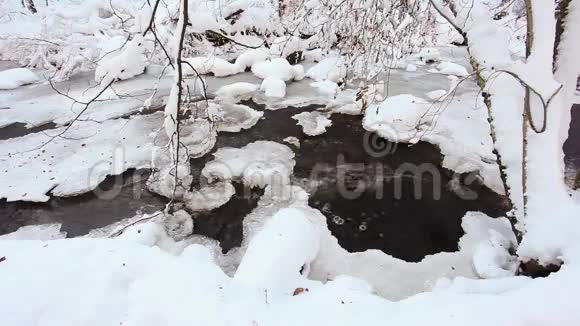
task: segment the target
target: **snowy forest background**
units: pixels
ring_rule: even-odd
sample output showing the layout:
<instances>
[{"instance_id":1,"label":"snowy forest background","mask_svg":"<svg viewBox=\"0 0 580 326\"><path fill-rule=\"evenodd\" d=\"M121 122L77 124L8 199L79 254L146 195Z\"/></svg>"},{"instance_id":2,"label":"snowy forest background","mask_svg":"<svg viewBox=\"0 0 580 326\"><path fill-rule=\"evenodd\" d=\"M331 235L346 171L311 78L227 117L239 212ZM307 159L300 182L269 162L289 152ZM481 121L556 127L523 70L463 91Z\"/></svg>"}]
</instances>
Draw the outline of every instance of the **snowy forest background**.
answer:
<instances>
[{"instance_id":1,"label":"snowy forest background","mask_svg":"<svg viewBox=\"0 0 580 326\"><path fill-rule=\"evenodd\" d=\"M579 139L572 117L579 98L577 82L580 71L580 0L513 0L179 0L0 0L0 216L0 302L0 310L10 325L226 325L413 324L428 322L445 325L576 325L580 320L577 300L580 251ZM107 222L92 222L105 202L120 206L125 213L106 217ZM406 223L388 224L387 208L408 214ZM432 216L460 214L453 232ZM76 234L65 229L71 219L84 229ZM228 228L240 228L240 239L232 240ZM122 195L129 186L134 188L129 201ZM358 172L368 179L351 181ZM85 207L68 214L66 207ZM455 231L457 239L445 238Z\"/></svg>"}]
</instances>

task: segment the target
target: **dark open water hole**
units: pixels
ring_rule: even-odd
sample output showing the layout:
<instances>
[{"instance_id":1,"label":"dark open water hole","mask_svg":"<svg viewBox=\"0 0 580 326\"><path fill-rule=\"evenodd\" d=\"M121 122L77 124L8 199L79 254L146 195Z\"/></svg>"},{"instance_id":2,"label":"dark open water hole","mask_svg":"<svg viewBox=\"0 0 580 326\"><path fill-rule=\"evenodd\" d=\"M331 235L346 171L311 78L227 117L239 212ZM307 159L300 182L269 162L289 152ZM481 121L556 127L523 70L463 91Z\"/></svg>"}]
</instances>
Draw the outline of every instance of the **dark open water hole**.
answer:
<instances>
[{"instance_id":1,"label":"dark open water hole","mask_svg":"<svg viewBox=\"0 0 580 326\"><path fill-rule=\"evenodd\" d=\"M342 246L351 251L361 251L367 249L379 249L393 256L410 261L419 261L426 255L457 250L457 242L463 233L460 225L462 216L468 211L481 211L493 217L505 214L505 199L477 182L470 182L468 188L477 193L477 200L464 200L449 188L448 183L455 178L474 180L466 175L459 176L441 167L442 157L437 147L421 142L413 146L398 145L394 154L376 158L366 153L363 143L365 132L361 125L361 118L356 116L336 115L331 116L333 124L324 135L313 137L305 136L291 116L300 112L314 110L316 107L291 108L275 111L264 111L264 118L253 128L237 133L220 133L215 149L227 146L240 147L257 140L269 140L283 143L284 138L292 136L301 140L300 149L286 143L296 154L295 181L299 182L311 177L312 169L316 166L323 168L316 178L322 184L311 194L310 205L321 210L328 220L329 227ZM0 202L0 234L9 233L24 225L59 222L63 224L62 229L72 236L86 234L91 230L134 215L140 209L149 212L163 208L167 200L143 190L144 181L134 182L132 177L137 171L128 171L122 176L126 182L117 196L110 200L100 199L92 193L70 198L53 198L48 203L36 204L20 202L12 203ZM219 240L224 252L241 244L243 217L256 207L261 191L255 189L250 197L240 185L236 185L237 193L227 204L213 211L195 214L195 232ZM346 199L337 186L337 162L341 158L345 164L363 164L365 168L359 171L346 170L346 188L352 190L359 180L365 180L369 186L356 198ZM415 176L412 172L393 174L404 163L419 165L427 163L436 167L436 176L426 172ZM213 155L209 154L191 162L195 176ZM385 181L375 185L377 171L383 171ZM417 199L414 193L418 186L422 188L422 197ZM113 177L108 177L102 188L114 184ZM264 108L252 102L244 103L260 110ZM382 188L382 199L376 198ZM383 168L376 170L379 163ZM136 191L141 197L135 198Z\"/></svg>"}]
</instances>

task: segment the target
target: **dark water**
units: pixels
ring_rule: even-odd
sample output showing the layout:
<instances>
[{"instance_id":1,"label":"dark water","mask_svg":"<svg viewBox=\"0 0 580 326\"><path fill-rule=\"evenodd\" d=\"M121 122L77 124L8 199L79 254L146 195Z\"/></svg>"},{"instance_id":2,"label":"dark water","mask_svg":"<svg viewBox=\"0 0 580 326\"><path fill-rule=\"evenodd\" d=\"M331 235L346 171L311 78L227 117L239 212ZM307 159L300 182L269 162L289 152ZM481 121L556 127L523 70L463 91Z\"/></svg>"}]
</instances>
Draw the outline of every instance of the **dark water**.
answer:
<instances>
[{"instance_id":1,"label":"dark water","mask_svg":"<svg viewBox=\"0 0 580 326\"><path fill-rule=\"evenodd\" d=\"M4 140L24 136L28 134L34 133L56 128L56 124L51 122L46 124L31 128L26 128L24 123L15 123L0 129L0 140Z\"/></svg>"},{"instance_id":2,"label":"dark water","mask_svg":"<svg viewBox=\"0 0 580 326\"><path fill-rule=\"evenodd\" d=\"M462 236L461 219L466 211L482 211L491 216L505 215L505 199L478 183L473 176L455 174L448 170L441 168L442 156L436 146L422 142L412 146L398 145L392 154L376 157L370 156L364 146L365 132L361 125L361 117L338 115L331 116L333 124L324 135L312 137L304 135L291 116L297 113L314 110L316 107L290 108L274 111L264 111L264 118L254 127L236 134L221 133L215 147L241 147L256 140L270 140L283 143L283 139L289 136L298 138L301 144L300 149L288 144L296 153L295 182L303 184L308 181L323 182L311 194L310 205L322 211L327 218L330 229L344 248L353 251L362 251L370 248L382 250L396 257L411 261L419 261L426 255L444 251L457 251L457 240ZM218 239L240 239L233 242L238 244L242 239L241 219L245 214L232 209L231 214L215 214L212 219L196 220L196 226L204 229L206 234ZM462 181L475 197L465 200L449 189L449 182L454 176ZM199 171L212 156L208 156L192 161L193 171ZM237 201L245 207L255 207L255 201L242 198L242 191L238 188ZM365 183L365 190L358 193L353 190L360 181ZM423 173L414 171L414 166L427 168ZM263 107L250 102L244 103L258 109ZM381 170L384 181L376 183ZM228 210L231 202L224 206L222 210ZM337 165L351 167L347 169L337 168ZM230 246L222 244L222 249L227 250ZM419 189L420 196L414 196ZM470 197L462 193L463 198Z\"/></svg>"},{"instance_id":3,"label":"dark water","mask_svg":"<svg viewBox=\"0 0 580 326\"><path fill-rule=\"evenodd\" d=\"M473 175L456 175L441 167L442 157L437 147L421 142L413 146L397 145L395 150L387 155L370 155L364 146L365 132L361 126L361 118L343 115L332 115L333 125L321 136L311 137L304 135L291 116L297 113L315 109L315 107L291 108L264 112L264 118L253 128L237 133L220 133L215 150L224 146L239 147L258 140L269 140L283 143L284 137L293 136L301 141L300 149L288 144L296 153L295 182L306 186L312 181L316 181L319 187L311 188L310 205L321 210L328 220L331 231L337 236L342 246L351 251L359 251L371 248L379 249L396 257L415 262L427 255L443 251L457 251L457 242L462 234L461 217L468 211L482 211L492 216L503 215L505 199L481 185ZM0 233L12 232L22 225L56 222L62 223L69 236L85 234L92 229L110 224L123 218L130 217L144 205L147 212L163 208L166 200L143 190L145 177L133 181L134 170L123 175L125 182L118 195L109 200L101 198L92 193L72 198L53 198L46 204L14 203L0 203ZM242 243L242 218L256 207L261 191L253 191L249 197L241 185L236 185L237 193L227 204L213 211L195 215L195 232L220 240L224 252ZM199 177L199 171L213 156L208 155L191 162L194 175ZM466 185L462 192L452 191L449 185L452 179ZM103 188L116 183L109 177L104 183ZM245 104L261 110L261 106L249 102ZM354 191L364 181L364 191ZM476 196L467 200L466 194ZM413 167L426 168L418 171ZM384 143L378 145L394 145Z\"/></svg>"},{"instance_id":4,"label":"dark water","mask_svg":"<svg viewBox=\"0 0 580 326\"><path fill-rule=\"evenodd\" d=\"M109 177L101 183L97 192L91 192L78 196L66 198L53 197L48 203L13 202L0 201L0 234L14 232L20 227L27 225L54 223L62 223L61 231L66 231L68 238L87 234L91 230L109 225L122 219L134 216L140 211L147 213L151 213L164 207L167 200L149 192L144 188L146 179L148 175L148 171L130 170L121 175Z\"/></svg>"}]
</instances>

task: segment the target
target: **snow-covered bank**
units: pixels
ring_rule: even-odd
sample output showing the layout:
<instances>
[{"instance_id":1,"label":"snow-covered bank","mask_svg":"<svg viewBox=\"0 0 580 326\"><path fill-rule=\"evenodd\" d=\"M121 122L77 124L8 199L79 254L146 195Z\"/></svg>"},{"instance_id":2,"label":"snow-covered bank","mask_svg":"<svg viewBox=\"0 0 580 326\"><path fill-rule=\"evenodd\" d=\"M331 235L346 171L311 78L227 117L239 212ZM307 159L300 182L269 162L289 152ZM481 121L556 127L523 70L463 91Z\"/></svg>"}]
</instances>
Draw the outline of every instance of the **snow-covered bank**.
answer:
<instances>
[{"instance_id":1,"label":"snow-covered bank","mask_svg":"<svg viewBox=\"0 0 580 326\"><path fill-rule=\"evenodd\" d=\"M21 200L30 201L47 201L49 192L56 196L70 196L87 192L95 188L108 175L120 174L131 168L145 168L150 166L153 143L157 130L161 125L161 114L138 116L128 119L107 120L101 123L88 121L77 122L69 128L63 127L48 131L31 134L21 137L0 141L0 170L0 198L5 198L9 201Z\"/></svg>"},{"instance_id":2,"label":"snow-covered bank","mask_svg":"<svg viewBox=\"0 0 580 326\"><path fill-rule=\"evenodd\" d=\"M172 255L159 247L181 246L168 239L163 230L151 224L136 225L116 239L79 239L44 241L0 241L0 289L4 295L0 299L0 311L9 325L95 325L112 324L135 325L187 325L193 324L216 325L318 325L329 322L339 325L383 325L387 324L410 325L429 322L438 325L526 325L530 323L567 325L574 326L580 317L575 298L580 289L580 283L575 281L580 269L578 262L580 254L577 250L568 251L563 258L567 263L559 272L546 278L504 277L485 280L472 280L460 277L432 280L433 292L420 293L397 302L376 296L371 285L361 279L346 275L340 271L325 283L308 279L306 275L314 273L318 264L343 258L331 256L333 244L315 212L305 208L280 210L254 237L256 250L248 250L242 259L242 268L230 277L219 268L208 249L194 243ZM409 281L420 281L408 270L394 278L382 278L390 281L388 287L405 287ZM363 266L350 265L372 273L371 260L362 260ZM185 301L194 311L182 308ZM300 269L301 264L311 262L311 266ZM302 241L304 250L295 250ZM299 236L303 232L310 232L308 237ZM410 270L421 267L409 265ZM313 240L320 245L312 247Z\"/></svg>"}]
</instances>

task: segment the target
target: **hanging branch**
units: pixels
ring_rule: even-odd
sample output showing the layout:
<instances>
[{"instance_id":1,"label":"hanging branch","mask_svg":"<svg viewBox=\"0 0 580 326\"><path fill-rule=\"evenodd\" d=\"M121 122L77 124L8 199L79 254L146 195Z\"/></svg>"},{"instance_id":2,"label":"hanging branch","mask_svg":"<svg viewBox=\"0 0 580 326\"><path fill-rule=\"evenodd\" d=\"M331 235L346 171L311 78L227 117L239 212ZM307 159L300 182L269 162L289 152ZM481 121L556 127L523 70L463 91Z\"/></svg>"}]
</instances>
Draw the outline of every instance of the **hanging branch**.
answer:
<instances>
[{"instance_id":1,"label":"hanging branch","mask_svg":"<svg viewBox=\"0 0 580 326\"><path fill-rule=\"evenodd\" d=\"M180 137L179 131L180 123L180 115L183 91L183 70L182 72L183 65L182 54L188 19L188 0L181 0L180 17L177 26L178 39L177 48L175 55L176 67L177 72L175 82L176 83L174 87L177 87L177 97L175 117L170 114L173 124L175 124L175 128L170 140L170 148L172 148L174 152L174 171L175 169L174 182L171 200L166 207L171 208L175 199L175 195L179 179L179 169Z\"/></svg>"},{"instance_id":2,"label":"hanging branch","mask_svg":"<svg viewBox=\"0 0 580 326\"><path fill-rule=\"evenodd\" d=\"M551 102L563 87L562 83L558 88L557 88L547 100L543 98L541 94L527 83L520 77L516 74L510 71L504 70L497 70L497 72L503 72L508 74L516 79L528 90L532 92L537 95L540 99L542 103L543 109L543 120L542 125L539 129L532 120L530 106L526 104L525 109L530 126L534 132L539 133L544 133L547 127L547 110Z\"/></svg>"}]
</instances>

